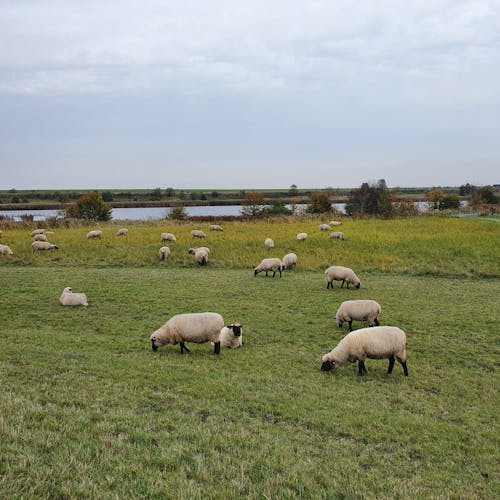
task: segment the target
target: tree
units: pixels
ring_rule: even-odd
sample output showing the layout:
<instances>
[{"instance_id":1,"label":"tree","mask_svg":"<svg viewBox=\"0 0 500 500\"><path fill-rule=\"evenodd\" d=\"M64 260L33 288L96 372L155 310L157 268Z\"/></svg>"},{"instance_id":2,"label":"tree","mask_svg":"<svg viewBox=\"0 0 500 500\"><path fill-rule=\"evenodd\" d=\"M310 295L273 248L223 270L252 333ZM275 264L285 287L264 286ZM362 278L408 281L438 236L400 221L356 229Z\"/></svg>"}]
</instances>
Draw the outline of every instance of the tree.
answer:
<instances>
[{"instance_id":1,"label":"tree","mask_svg":"<svg viewBox=\"0 0 500 500\"><path fill-rule=\"evenodd\" d=\"M293 210L288 208L283 200L276 200L272 202L272 206L264 208L261 213L263 215L289 215L293 214Z\"/></svg>"},{"instance_id":2,"label":"tree","mask_svg":"<svg viewBox=\"0 0 500 500\"><path fill-rule=\"evenodd\" d=\"M477 187L468 183L464 184L466 185L461 185L459 188L459 195L462 196L469 196L474 194L477 189Z\"/></svg>"},{"instance_id":3,"label":"tree","mask_svg":"<svg viewBox=\"0 0 500 500\"><path fill-rule=\"evenodd\" d=\"M161 188L157 187L150 193L150 196L151 200L161 200L163 195L162 196L162 192Z\"/></svg>"},{"instance_id":4,"label":"tree","mask_svg":"<svg viewBox=\"0 0 500 500\"><path fill-rule=\"evenodd\" d=\"M298 188L296 184L292 184L289 188L288 193L289 196L297 196L298 194Z\"/></svg>"},{"instance_id":5,"label":"tree","mask_svg":"<svg viewBox=\"0 0 500 500\"><path fill-rule=\"evenodd\" d=\"M472 198L471 204L476 206L482 204L498 204L498 199L495 195L492 186L482 186L477 189Z\"/></svg>"},{"instance_id":6,"label":"tree","mask_svg":"<svg viewBox=\"0 0 500 500\"><path fill-rule=\"evenodd\" d=\"M365 182L357 189L351 191L345 208L347 215L362 214L376 215L388 218L394 216L395 212L393 204L393 199L387 187L384 179L380 179L377 183L371 185Z\"/></svg>"},{"instance_id":7,"label":"tree","mask_svg":"<svg viewBox=\"0 0 500 500\"><path fill-rule=\"evenodd\" d=\"M457 210L460 206L460 201L458 196L456 195L450 194L445 196L443 200L440 204L440 209Z\"/></svg>"},{"instance_id":8,"label":"tree","mask_svg":"<svg viewBox=\"0 0 500 500\"><path fill-rule=\"evenodd\" d=\"M243 216L256 217L260 215L263 209L264 200L262 194L258 192L250 192L245 194L242 204L241 213Z\"/></svg>"},{"instance_id":9,"label":"tree","mask_svg":"<svg viewBox=\"0 0 500 500\"><path fill-rule=\"evenodd\" d=\"M113 196L111 192L109 191L105 191L102 193L102 197L105 202L109 202L113 201Z\"/></svg>"},{"instance_id":10,"label":"tree","mask_svg":"<svg viewBox=\"0 0 500 500\"><path fill-rule=\"evenodd\" d=\"M172 207L166 217L166 219L173 220L183 220L187 218L188 214L184 206L180 205L174 207Z\"/></svg>"},{"instance_id":11,"label":"tree","mask_svg":"<svg viewBox=\"0 0 500 500\"><path fill-rule=\"evenodd\" d=\"M165 190L165 196L168 198L173 197L175 193L174 189L171 187L170 187Z\"/></svg>"},{"instance_id":12,"label":"tree","mask_svg":"<svg viewBox=\"0 0 500 500\"><path fill-rule=\"evenodd\" d=\"M81 219L91 221L106 221L111 219L111 207L105 203L101 195L96 191L86 193L68 208L66 212L66 215L71 218Z\"/></svg>"},{"instance_id":13,"label":"tree","mask_svg":"<svg viewBox=\"0 0 500 500\"><path fill-rule=\"evenodd\" d=\"M329 191L321 191L312 193L308 207L306 212L313 213L326 213L332 211L332 205Z\"/></svg>"},{"instance_id":14,"label":"tree","mask_svg":"<svg viewBox=\"0 0 500 500\"><path fill-rule=\"evenodd\" d=\"M434 189L426 193L426 197L429 201L429 202L433 204L433 208L439 210L441 203L445 200L445 196L443 191L439 189Z\"/></svg>"}]
</instances>

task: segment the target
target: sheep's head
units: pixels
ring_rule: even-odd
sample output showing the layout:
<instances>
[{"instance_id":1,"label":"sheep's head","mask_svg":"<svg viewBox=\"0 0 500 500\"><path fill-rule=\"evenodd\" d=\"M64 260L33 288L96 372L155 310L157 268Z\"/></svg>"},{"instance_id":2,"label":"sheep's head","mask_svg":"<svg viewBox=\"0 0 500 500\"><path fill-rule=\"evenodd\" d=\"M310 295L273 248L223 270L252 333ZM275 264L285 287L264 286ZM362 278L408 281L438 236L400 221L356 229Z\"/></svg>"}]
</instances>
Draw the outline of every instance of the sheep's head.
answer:
<instances>
[{"instance_id":1,"label":"sheep's head","mask_svg":"<svg viewBox=\"0 0 500 500\"><path fill-rule=\"evenodd\" d=\"M242 325L238 323L234 324L230 324L228 328L232 330L235 337L237 337L241 336L242 332Z\"/></svg>"},{"instance_id":2,"label":"sheep's head","mask_svg":"<svg viewBox=\"0 0 500 500\"><path fill-rule=\"evenodd\" d=\"M321 368L321 371L330 371L334 369L335 367L335 363L331 361L327 360L328 361L323 361Z\"/></svg>"},{"instance_id":3,"label":"sheep's head","mask_svg":"<svg viewBox=\"0 0 500 500\"><path fill-rule=\"evenodd\" d=\"M64 287L63 293L72 293L72 288L70 287L66 287L65 289Z\"/></svg>"},{"instance_id":4,"label":"sheep's head","mask_svg":"<svg viewBox=\"0 0 500 500\"><path fill-rule=\"evenodd\" d=\"M195 249L194 248L190 248L188 251L188 254L193 254L195 253Z\"/></svg>"},{"instance_id":5,"label":"sheep's head","mask_svg":"<svg viewBox=\"0 0 500 500\"><path fill-rule=\"evenodd\" d=\"M158 333L156 332L155 332L151 335L150 339L152 344L152 349L155 353L157 351L159 347L163 345L163 344L158 338L156 334Z\"/></svg>"},{"instance_id":6,"label":"sheep's head","mask_svg":"<svg viewBox=\"0 0 500 500\"><path fill-rule=\"evenodd\" d=\"M357 281L355 284L355 288L358 289L359 289L361 285L360 281Z\"/></svg>"}]
</instances>

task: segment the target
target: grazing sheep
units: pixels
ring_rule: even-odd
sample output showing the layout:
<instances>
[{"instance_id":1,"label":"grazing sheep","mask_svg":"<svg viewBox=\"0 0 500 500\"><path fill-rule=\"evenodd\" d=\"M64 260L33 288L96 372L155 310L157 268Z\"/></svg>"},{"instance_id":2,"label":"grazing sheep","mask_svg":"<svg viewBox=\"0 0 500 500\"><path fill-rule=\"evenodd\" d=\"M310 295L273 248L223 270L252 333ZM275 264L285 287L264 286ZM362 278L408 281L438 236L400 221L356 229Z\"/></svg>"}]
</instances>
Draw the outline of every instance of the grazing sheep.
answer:
<instances>
[{"instance_id":1,"label":"grazing sheep","mask_svg":"<svg viewBox=\"0 0 500 500\"><path fill-rule=\"evenodd\" d=\"M224 326L224 322L223 318L220 314L211 312L205 312L203 313L189 313L176 315L171 318L161 327L152 334L150 338L152 345L152 350L156 351L160 346L168 344L180 344L181 354L185 351L189 353L189 349L185 346L185 342L193 342L195 343L214 342L214 354L220 354L220 344L219 335Z\"/></svg>"},{"instance_id":2,"label":"grazing sheep","mask_svg":"<svg viewBox=\"0 0 500 500\"><path fill-rule=\"evenodd\" d=\"M191 232L191 236L194 238L205 238L206 236L206 234L201 230L192 230Z\"/></svg>"},{"instance_id":3,"label":"grazing sheep","mask_svg":"<svg viewBox=\"0 0 500 500\"><path fill-rule=\"evenodd\" d=\"M31 246L32 246L33 252L37 252L41 251L52 250L58 249L58 246L55 245L45 241L34 241Z\"/></svg>"},{"instance_id":4,"label":"grazing sheep","mask_svg":"<svg viewBox=\"0 0 500 500\"><path fill-rule=\"evenodd\" d=\"M209 230L212 231L224 232L223 231L225 230L219 225L213 224L209 226Z\"/></svg>"},{"instance_id":5,"label":"grazing sheep","mask_svg":"<svg viewBox=\"0 0 500 500\"><path fill-rule=\"evenodd\" d=\"M331 287L333 290L333 281L342 281L341 288L342 288L346 282L349 289L349 284L353 284L356 288L360 288L360 281L352 269L346 267L340 266L332 266L326 269L324 273L327 277L327 289Z\"/></svg>"},{"instance_id":6,"label":"grazing sheep","mask_svg":"<svg viewBox=\"0 0 500 500\"><path fill-rule=\"evenodd\" d=\"M283 265L280 259L276 258L267 258L262 260L258 266L254 270L254 277L261 272L265 271L267 277L269 271L273 271L273 278L275 277L277 270L282 278L282 273Z\"/></svg>"},{"instance_id":7,"label":"grazing sheep","mask_svg":"<svg viewBox=\"0 0 500 500\"><path fill-rule=\"evenodd\" d=\"M83 293L73 293L71 287L65 287L59 299L60 304L64 306L88 306L87 296Z\"/></svg>"},{"instance_id":8,"label":"grazing sheep","mask_svg":"<svg viewBox=\"0 0 500 500\"><path fill-rule=\"evenodd\" d=\"M43 234L45 231L45 229L41 228L43 229L36 229L31 232L31 236L34 236L38 234Z\"/></svg>"},{"instance_id":9,"label":"grazing sheep","mask_svg":"<svg viewBox=\"0 0 500 500\"><path fill-rule=\"evenodd\" d=\"M93 230L89 232L88 232L86 236L89 239L96 238L101 239L102 237L102 231L100 230Z\"/></svg>"},{"instance_id":10,"label":"grazing sheep","mask_svg":"<svg viewBox=\"0 0 500 500\"><path fill-rule=\"evenodd\" d=\"M344 240L344 233L342 232L332 232L329 236L330 239L337 239Z\"/></svg>"},{"instance_id":11,"label":"grazing sheep","mask_svg":"<svg viewBox=\"0 0 500 500\"><path fill-rule=\"evenodd\" d=\"M321 232L322 231L326 231L331 230L331 229L330 225L326 224L320 224L319 228Z\"/></svg>"},{"instance_id":12,"label":"grazing sheep","mask_svg":"<svg viewBox=\"0 0 500 500\"><path fill-rule=\"evenodd\" d=\"M282 260L283 268L284 269L289 269L297 265L297 255L294 253L289 253L284 256Z\"/></svg>"},{"instance_id":13,"label":"grazing sheep","mask_svg":"<svg viewBox=\"0 0 500 500\"><path fill-rule=\"evenodd\" d=\"M330 226L337 226L342 225L342 222L340 221L330 221Z\"/></svg>"},{"instance_id":14,"label":"grazing sheep","mask_svg":"<svg viewBox=\"0 0 500 500\"><path fill-rule=\"evenodd\" d=\"M159 254L160 258L162 261L166 260L167 257L170 256L170 248L166 246L162 246L159 250Z\"/></svg>"},{"instance_id":15,"label":"grazing sheep","mask_svg":"<svg viewBox=\"0 0 500 500\"><path fill-rule=\"evenodd\" d=\"M271 249L274 248L274 241L270 238L266 238L264 242L264 244L267 249Z\"/></svg>"},{"instance_id":16,"label":"grazing sheep","mask_svg":"<svg viewBox=\"0 0 500 500\"><path fill-rule=\"evenodd\" d=\"M363 321L367 321L369 326L375 325L379 326L378 317L381 311L381 307L379 303L373 300L349 300L341 303L336 313L336 321L339 328L342 328L344 322L347 322L349 326L349 331L352 331L352 320Z\"/></svg>"},{"instance_id":17,"label":"grazing sheep","mask_svg":"<svg viewBox=\"0 0 500 500\"><path fill-rule=\"evenodd\" d=\"M190 248L187 253L194 255L196 260L200 266L206 266L208 263L209 253L209 249L206 247L201 247L197 248Z\"/></svg>"},{"instance_id":18,"label":"grazing sheep","mask_svg":"<svg viewBox=\"0 0 500 500\"><path fill-rule=\"evenodd\" d=\"M13 252L10 248L10 247L6 245L0 244L0 255L13 255Z\"/></svg>"},{"instance_id":19,"label":"grazing sheep","mask_svg":"<svg viewBox=\"0 0 500 500\"><path fill-rule=\"evenodd\" d=\"M219 338L221 347L233 348L237 348L242 347L243 343L243 334L242 325L238 323L235 323L228 326L224 326L220 332Z\"/></svg>"},{"instance_id":20,"label":"grazing sheep","mask_svg":"<svg viewBox=\"0 0 500 500\"><path fill-rule=\"evenodd\" d=\"M396 358L402 366L405 376L409 376L406 361L406 336L404 331L396 327L388 326L378 326L371 328L365 328L354 331L346 335L332 351L322 357L322 362L321 371L328 371L346 364L358 361L358 376L366 375L367 371L364 363L365 359L389 359L388 373L392 373Z\"/></svg>"},{"instance_id":21,"label":"grazing sheep","mask_svg":"<svg viewBox=\"0 0 500 500\"><path fill-rule=\"evenodd\" d=\"M167 233L161 233L161 240L162 242L169 241L175 243L176 243L176 238L174 234L166 232Z\"/></svg>"},{"instance_id":22,"label":"grazing sheep","mask_svg":"<svg viewBox=\"0 0 500 500\"><path fill-rule=\"evenodd\" d=\"M306 240L308 236L307 233L298 233L296 237L298 241L302 241Z\"/></svg>"},{"instance_id":23,"label":"grazing sheep","mask_svg":"<svg viewBox=\"0 0 500 500\"><path fill-rule=\"evenodd\" d=\"M43 241L47 242L48 240L48 239L46 235L46 234L42 233L34 235L34 240L37 241Z\"/></svg>"},{"instance_id":24,"label":"grazing sheep","mask_svg":"<svg viewBox=\"0 0 500 500\"><path fill-rule=\"evenodd\" d=\"M117 231L116 236L127 236L128 234L128 229L126 228L122 228Z\"/></svg>"}]
</instances>

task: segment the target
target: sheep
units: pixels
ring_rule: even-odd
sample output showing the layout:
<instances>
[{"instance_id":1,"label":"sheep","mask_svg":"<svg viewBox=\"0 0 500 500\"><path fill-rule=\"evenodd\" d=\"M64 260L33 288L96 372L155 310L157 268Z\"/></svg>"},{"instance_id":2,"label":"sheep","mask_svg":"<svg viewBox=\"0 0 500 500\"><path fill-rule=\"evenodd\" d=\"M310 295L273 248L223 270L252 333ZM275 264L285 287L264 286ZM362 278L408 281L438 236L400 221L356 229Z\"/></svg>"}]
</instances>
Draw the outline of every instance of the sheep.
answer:
<instances>
[{"instance_id":1,"label":"sheep","mask_svg":"<svg viewBox=\"0 0 500 500\"><path fill-rule=\"evenodd\" d=\"M170 256L170 248L166 246L162 246L159 250L159 254L160 258L162 261L166 260L167 257Z\"/></svg>"},{"instance_id":2,"label":"sheep","mask_svg":"<svg viewBox=\"0 0 500 500\"><path fill-rule=\"evenodd\" d=\"M223 231L225 230L219 225L213 224L209 226L209 230L212 231L224 232Z\"/></svg>"},{"instance_id":3,"label":"sheep","mask_svg":"<svg viewBox=\"0 0 500 500\"><path fill-rule=\"evenodd\" d=\"M197 248L190 248L187 253L194 255L196 260L200 266L206 266L208 263L209 253L209 249L206 247L201 247Z\"/></svg>"},{"instance_id":4,"label":"sheep","mask_svg":"<svg viewBox=\"0 0 500 500\"><path fill-rule=\"evenodd\" d=\"M162 242L169 241L175 243L176 243L176 238L174 234L170 233L166 232L168 233L161 233L161 240Z\"/></svg>"},{"instance_id":5,"label":"sheep","mask_svg":"<svg viewBox=\"0 0 500 500\"><path fill-rule=\"evenodd\" d=\"M88 232L86 236L89 239L96 238L101 239L102 237L102 231L100 230L93 230L89 232Z\"/></svg>"},{"instance_id":6,"label":"sheep","mask_svg":"<svg viewBox=\"0 0 500 500\"><path fill-rule=\"evenodd\" d=\"M344 233L342 232L332 232L329 236L330 239L337 239L344 240Z\"/></svg>"},{"instance_id":7,"label":"sheep","mask_svg":"<svg viewBox=\"0 0 500 500\"><path fill-rule=\"evenodd\" d=\"M298 241L304 241L308 237L307 233L298 233L296 237Z\"/></svg>"},{"instance_id":8,"label":"sheep","mask_svg":"<svg viewBox=\"0 0 500 500\"><path fill-rule=\"evenodd\" d=\"M63 306L88 306L87 296L83 293L73 293L71 287L65 287L59 299L60 304Z\"/></svg>"},{"instance_id":9,"label":"sheep","mask_svg":"<svg viewBox=\"0 0 500 500\"><path fill-rule=\"evenodd\" d=\"M45 231L45 229L36 229L31 232L31 236L34 236L38 234L43 234Z\"/></svg>"},{"instance_id":10,"label":"sheep","mask_svg":"<svg viewBox=\"0 0 500 500\"><path fill-rule=\"evenodd\" d=\"M340 221L330 221L330 226L337 226L342 225L342 222Z\"/></svg>"},{"instance_id":11,"label":"sheep","mask_svg":"<svg viewBox=\"0 0 500 500\"><path fill-rule=\"evenodd\" d=\"M46 241L35 241L31 244L34 253L36 252L50 250L57 250L59 247Z\"/></svg>"},{"instance_id":12,"label":"sheep","mask_svg":"<svg viewBox=\"0 0 500 500\"><path fill-rule=\"evenodd\" d=\"M13 255L13 252L10 247L6 245L0 244L0 255L5 255L10 256L8 255Z\"/></svg>"},{"instance_id":13,"label":"sheep","mask_svg":"<svg viewBox=\"0 0 500 500\"><path fill-rule=\"evenodd\" d=\"M206 234L201 230L192 230L191 232L191 236L194 238L205 238L206 236Z\"/></svg>"},{"instance_id":14,"label":"sheep","mask_svg":"<svg viewBox=\"0 0 500 500\"><path fill-rule=\"evenodd\" d=\"M405 376L409 376L406 361L406 335L404 331L397 327L389 326L377 326L370 328L364 328L348 333L333 350L322 357L322 362L321 371L328 371L346 364L358 361L358 376L364 376L367 372L364 362L366 358L373 359L389 359L388 373L392 373L396 358L402 366Z\"/></svg>"},{"instance_id":15,"label":"sheep","mask_svg":"<svg viewBox=\"0 0 500 500\"><path fill-rule=\"evenodd\" d=\"M243 343L243 334L242 325L238 323L235 323L228 326L224 326L220 332L219 338L221 347L233 348L237 348L242 347Z\"/></svg>"},{"instance_id":16,"label":"sheep","mask_svg":"<svg viewBox=\"0 0 500 500\"><path fill-rule=\"evenodd\" d=\"M267 249L271 249L274 248L274 241L270 238L266 238L264 242L264 244Z\"/></svg>"},{"instance_id":17,"label":"sheep","mask_svg":"<svg viewBox=\"0 0 500 500\"><path fill-rule=\"evenodd\" d=\"M273 278L275 277L277 270L282 278L282 273L283 265L280 259L276 258L267 258L262 260L258 266L254 270L254 277L261 272L265 271L267 277L269 271L273 271Z\"/></svg>"},{"instance_id":18,"label":"sheep","mask_svg":"<svg viewBox=\"0 0 500 500\"><path fill-rule=\"evenodd\" d=\"M336 313L336 321L339 328L343 328L343 323L347 322L349 326L349 331L352 331L352 320L363 321L367 321L369 326L375 325L378 326L380 325L378 318L381 311L381 307L379 303L373 300L349 300L341 303Z\"/></svg>"},{"instance_id":19,"label":"sheep","mask_svg":"<svg viewBox=\"0 0 500 500\"><path fill-rule=\"evenodd\" d=\"M39 234L34 235L34 240L37 241L43 241L47 242L48 240L47 236L43 233L39 233Z\"/></svg>"},{"instance_id":20,"label":"sheep","mask_svg":"<svg viewBox=\"0 0 500 500\"><path fill-rule=\"evenodd\" d=\"M224 326L224 322L223 318L220 314L212 312L205 312L203 313L188 313L175 315L171 318L151 335L152 350L157 351L160 346L170 344L180 344L181 355L191 351L185 346L185 342L193 342L195 343L214 342L214 354L220 354L220 344L219 335Z\"/></svg>"},{"instance_id":21,"label":"sheep","mask_svg":"<svg viewBox=\"0 0 500 500\"><path fill-rule=\"evenodd\" d=\"M326 231L331 230L331 229L330 225L326 224L320 224L319 227L320 231Z\"/></svg>"},{"instance_id":22,"label":"sheep","mask_svg":"<svg viewBox=\"0 0 500 500\"><path fill-rule=\"evenodd\" d=\"M289 269L297 265L297 255L294 253L289 253L284 256L282 260L283 268L284 269Z\"/></svg>"},{"instance_id":23,"label":"sheep","mask_svg":"<svg viewBox=\"0 0 500 500\"><path fill-rule=\"evenodd\" d=\"M126 228L122 228L117 231L116 236L127 236L128 234L128 229Z\"/></svg>"},{"instance_id":24,"label":"sheep","mask_svg":"<svg viewBox=\"0 0 500 500\"><path fill-rule=\"evenodd\" d=\"M342 288L346 282L349 289L349 284L353 284L356 288L360 288L361 283L359 279L356 275L352 269L346 267L340 266L332 266L326 269L324 273L327 277L327 288L333 288L333 281L342 281L341 288Z\"/></svg>"}]
</instances>

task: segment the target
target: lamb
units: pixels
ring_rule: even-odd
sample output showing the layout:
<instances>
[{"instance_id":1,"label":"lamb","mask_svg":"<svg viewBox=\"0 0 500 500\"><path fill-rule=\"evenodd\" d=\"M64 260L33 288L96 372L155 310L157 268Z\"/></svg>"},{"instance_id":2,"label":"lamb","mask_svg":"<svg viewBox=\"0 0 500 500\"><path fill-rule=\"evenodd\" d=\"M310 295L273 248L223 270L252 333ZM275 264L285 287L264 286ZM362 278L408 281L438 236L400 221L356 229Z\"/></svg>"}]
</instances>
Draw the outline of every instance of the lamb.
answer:
<instances>
[{"instance_id":1,"label":"lamb","mask_svg":"<svg viewBox=\"0 0 500 500\"><path fill-rule=\"evenodd\" d=\"M191 236L194 238L205 238L206 236L206 234L201 230L192 230L191 232Z\"/></svg>"},{"instance_id":2,"label":"lamb","mask_svg":"<svg viewBox=\"0 0 500 500\"><path fill-rule=\"evenodd\" d=\"M47 235L43 233L39 233L39 234L34 235L34 240L37 241L43 241L47 242L48 240Z\"/></svg>"},{"instance_id":3,"label":"lamb","mask_svg":"<svg viewBox=\"0 0 500 500\"><path fill-rule=\"evenodd\" d=\"M219 335L224 326L224 322L223 318L220 314L212 312L205 312L203 313L189 313L176 315L171 318L151 335L152 350L156 351L160 346L170 344L180 344L181 354L191 351L185 346L185 342L193 342L195 343L214 342L214 354L220 354L220 344Z\"/></svg>"},{"instance_id":4,"label":"lamb","mask_svg":"<svg viewBox=\"0 0 500 500\"><path fill-rule=\"evenodd\" d=\"M321 371L328 371L341 366L358 361L358 376L364 376L367 372L364 362L366 358L373 359L389 359L388 373L392 373L396 358L402 366L405 376L409 376L406 361L406 335L404 331L397 327L389 326L377 326L372 328L364 328L351 332L345 336L333 350L322 357L322 362Z\"/></svg>"},{"instance_id":5,"label":"lamb","mask_svg":"<svg viewBox=\"0 0 500 500\"><path fill-rule=\"evenodd\" d=\"M209 230L212 231L224 232L223 231L225 230L219 225L213 224L209 226Z\"/></svg>"},{"instance_id":6,"label":"lamb","mask_svg":"<svg viewBox=\"0 0 500 500\"><path fill-rule=\"evenodd\" d=\"M126 228L122 228L117 231L116 236L127 236L128 234L128 229Z\"/></svg>"},{"instance_id":7,"label":"lamb","mask_svg":"<svg viewBox=\"0 0 500 500\"><path fill-rule=\"evenodd\" d=\"M356 275L352 269L346 267L340 266L332 266L326 269L324 273L327 277L327 288L333 288L333 281L342 281L341 288L342 288L346 282L349 289L349 284L353 284L356 288L360 288L361 283L359 279Z\"/></svg>"},{"instance_id":8,"label":"lamb","mask_svg":"<svg viewBox=\"0 0 500 500\"><path fill-rule=\"evenodd\" d=\"M209 253L209 249L206 247L201 247L197 248L190 248L187 253L194 255L196 260L200 266L206 266L208 263Z\"/></svg>"},{"instance_id":9,"label":"lamb","mask_svg":"<svg viewBox=\"0 0 500 500\"><path fill-rule=\"evenodd\" d=\"M326 224L320 224L319 228L321 232L322 231L326 231L331 230L331 229L330 225Z\"/></svg>"},{"instance_id":10,"label":"lamb","mask_svg":"<svg viewBox=\"0 0 500 500\"><path fill-rule=\"evenodd\" d=\"M36 252L50 250L54 250L59 248L59 247L46 241L35 241L31 244L34 253Z\"/></svg>"},{"instance_id":11,"label":"lamb","mask_svg":"<svg viewBox=\"0 0 500 500\"><path fill-rule=\"evenodd\" d=\"M89 232L88 232L86 236L89 239L96 238L101 239L102 237L102 231L100 230L93 230Z\"/></svg>"},{"instance_id":12,"label":"lamb","mask_svg":"<svg viewBox=\"0 0 500 500\"><path fill-rule=\"evenodd\" d=\"M282 260L283 268L284 269L289 269L296 265L297 263L297 255L294 253L289 253L284 256Z\"/></svg>"},{"instance_id":13,"label":"lamb","mask_svg":"<svg viewBox=\"0 0 500 500\"><path fill-rule=\"evenodd\" d=\"M280 259L276 258L267 258L262 260L258 266L254 270L254 277L261 272L265 271L267 277L269 271L273 271L273 278L275 277L277 270L282 278L282 273L283 265Z\"/></svg>"},{"instance_id":14,"label":"lamb","mask_svg":"<svg viewBox=\"0 0 500 500\"><path fill-rule=\"evenodd\" d=\"M159 255L161 260L164 261L169 255L170 257L170 248L166 246L162 246L159 250Z\"/></svg>"},{"instance_id":15,"label":"lamb","mask_svg":"<svg viewBox=\"0 0 500 500\"><path fill-rule=\"evenodd\" d=\"M308 236L307 233L298 233L296 237L298 241L302 241L306 240Z\"/></svg>"},{"instance_id":16,"label":"lamb","mask_svg":"<svg viewBox=\"0 0 500 500\"><path fill-rule=\"evenodd\" d=\"M340 221L330 221L330 226L337 226L342 225L342 222Z\"/></svg>"},{"instance_id":17,"label":"lamb","mask_svg":"<svg viewBox=\"0 0 500 500\"><path fill-rule=\"evenodd\" d=\"M176 238L174 234L166 232L167 233L161 233L161 240L162 242L169 241L175 243L176 243Z\"/></svg>"},{"instance_id":18,"label":"lamb","mask_svg":"<svg viewBox=\"0 0 500 500\"><path fill-rule=\"evenodd\" d=\"M339 328L343 328L343 323L347 322L349 326L349 331L352 331L352 320L363 321L367 321L369 326L375 325L379 326L379 322L378 317L381 311L381 307L379 303L373 300L349 300L341 303L336 313L336 321Z\"/></svg>"},{"instance_id":19,"label":"lamb","mask_svg":"<svg viewBox=\"0 0 500 500\"><path fill-rule=\"evenodd\" d=\"M219 338L221 347L233 348L237 348L242 347L243 343L243 334L242 325L238 323L235 323L228 326L224 326L220 332Z\"/></svg>"},{"instance_id":20,"label":"lamb","mask_svg":"<svg viewBox=\"0 0 500 500\"><path fill-rule=\"evenodd\" d=\"M64 306L88 306L87 296L83 293L73 293L71 287L65 287L59 299L60 304Z\"/></svg>"},{"instance_id":21,"label":"lamb","mask_svg":"<svg viewBox=\"0 0 500 500\"><path fill-rule=\"evenodd\" d=\"M332 232L329 236L330 239L336 239L345 240L343 232Z\"/></svg>"},{"instance_id":22,"label":"lamb","mask_svg":"<svg viewBox=\"0 0 500 500\"><path fill-rule=\"evenodd\" d=\"M6 245L0 244L0 255L13 255L13 252L10 247Z\"/></svg>"},{"instance_id":23,"label":"lamb","mask_svg":"<svg viewBox=\"0 0 500 500\"><path fill-rule=\"evenodd\" d=\"M267 249L271 249L274 248L274 241L270 238L266 238L264 242L264 244Z\"/></svg>"}]
</instances>

